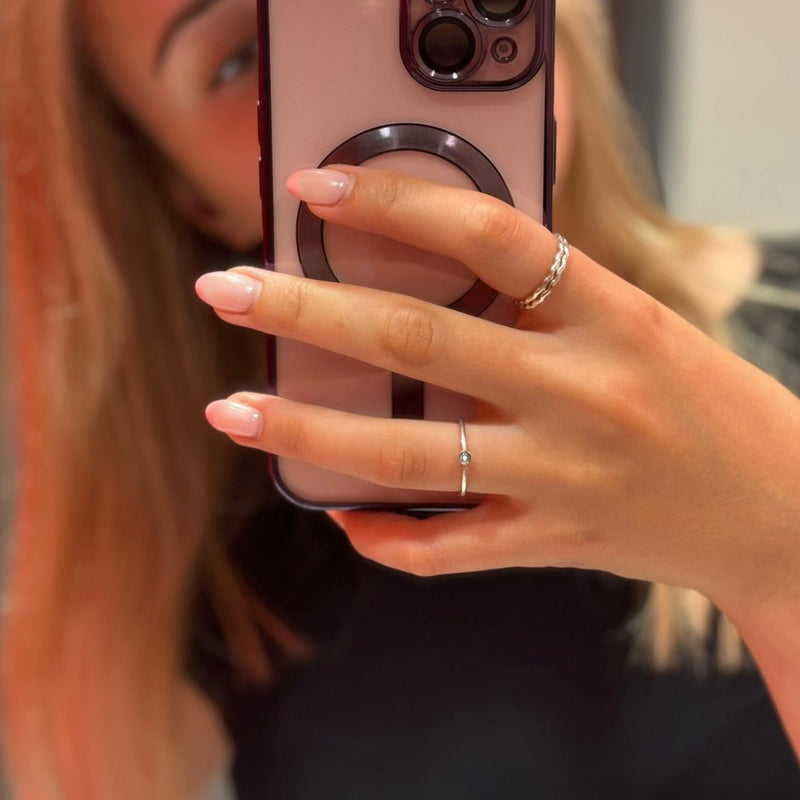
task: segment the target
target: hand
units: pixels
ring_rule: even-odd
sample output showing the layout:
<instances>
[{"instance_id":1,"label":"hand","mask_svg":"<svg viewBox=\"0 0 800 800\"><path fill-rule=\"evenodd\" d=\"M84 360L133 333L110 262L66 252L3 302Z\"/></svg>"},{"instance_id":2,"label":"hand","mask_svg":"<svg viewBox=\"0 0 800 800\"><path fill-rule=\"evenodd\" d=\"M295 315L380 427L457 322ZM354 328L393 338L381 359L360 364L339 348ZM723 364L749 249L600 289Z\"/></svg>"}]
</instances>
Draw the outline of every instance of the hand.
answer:
<instances>
[{"instance_id":1,"label":"hand","mask_svg":"<svg viewBox=\"0 0 800 800\"><path fill-rule=\"evenodd\" d=\"M352 512L334 514L358 550L371 559L421 575L517 566L567 566L600 569L631 577L694 587L717 599L736 600L751 592L791 592L800 556L797 539L800 403L782 387L690 326L662 305L574 250L563 279L547 302L508 328L420 301L365 288L319 282L247 268L201 277L197 291L228 322L321 346L408 376L478 397L480 410L468 423L470 489L483 497L474 509L421 520L384 513ZM552 235L538 223L491 197L383 172L349 167L321 176L294 175L289 184L324 220L381 234L459 260L499 291L520 298L541 282L557 249ZM305 406L272 396L243 394L209 407L209 420L239 443L392 486L459 491L461 474L455 455L459 430L451 423L379 419Z\"/></svg>"}]
</instances>

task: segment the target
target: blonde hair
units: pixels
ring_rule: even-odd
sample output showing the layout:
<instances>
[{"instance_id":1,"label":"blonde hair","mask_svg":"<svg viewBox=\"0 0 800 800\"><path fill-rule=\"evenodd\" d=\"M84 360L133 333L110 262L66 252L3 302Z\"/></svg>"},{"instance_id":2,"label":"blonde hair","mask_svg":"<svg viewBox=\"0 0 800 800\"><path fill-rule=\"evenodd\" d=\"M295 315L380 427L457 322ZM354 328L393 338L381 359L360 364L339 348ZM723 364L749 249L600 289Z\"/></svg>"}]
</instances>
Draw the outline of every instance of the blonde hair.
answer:
<instances>
[{"instance_id":1,"label":"blonde hair","mask_svg":"<svg viewBox=\"0 0 800 800\"><path fill-rule=\"evenodd\" d=\"M7 353L14 361L15 391L6 434L14 433L18 489L9 551L2 636L2 697L8 765L18 796L27 800L58 797L134 799L188 797L187 779L181 771L178 708L187 619L199 584L209 584L238 665L254 679L268 680L269 667L261 652L253 602L229 565L218 536L229 492L225 445L205 428L201 407L228 385L221 369L228 334L190 294L191 277L206 244L189 232L166 200L163 157L112 102L85 61L67 0L4 0L0 17L0 119L5 221L3 256L7 293ZM573 242L699 324L709 327L680 267L682 257L703 239L702 231L674 224L641 189L642 159L630 160L633 139L626 108L611 72L611 39L595 0L562 0L558 36L572 66L579 119L574 165L555 214L557 225ZM657 665L674 662L686 640L697 653L707 633L710 610L705 601L656 586L642 633ZM263 624L285 647L301 653L302 644L262 609Z\"/></svg>"},{"instance_id":2,"label":"blonde hair","mask_svg":"<svg viewBox=\"0 0 800 800\"><path fill-rule=\"evenodd\" d=\"M596 260L673 309L711 335L724 336L722 321L708 303L697 270L711 270L714 261L737 249L749 250L741 234L684 224L671 218L657 200L657 183L634 116L626 100L614 70L613 39L609 17L598 0L558 0L557 47L568 63L575 120L575 139L571 166L565 181L558 187L553 227ZM663 670L688 662L700 671L709 667L710 640L718 642L714 659L720 669L737 669L743 662L743 647L731 624L699 593L681 588L652 585L644 612L634 621L637 659Z\"/></svg>"},{"instance_id":3,"label":"blonde hair","mask_svg":"<svg viewBox=\"0 0 800 800\"><path fill-rule=\"evenodd\" d=\"M209 431L202 414L205 402L227 390L220 325L192 296L192 278L204 258L202 242L190 234L166 201L163 158L112 102L80 54L77 29L66 0L4 0L0 20L1 130L5 228L3 262L8 293L8 346L16 381L8 434L14 434L18 486L8 556L2 647L2 700L8 764L19 797L28 799L62 797L102 798L183 797L188 792L177 754L181 748L178 704L189 610L201 583L207 583L240 665L251 677L265 681L270 673L251 614L252 601L227 562L219 534L230 479L226 464L231 448ZM290 648L299 643L269 617L266 626Z\"/></svg>"}]
</instances>

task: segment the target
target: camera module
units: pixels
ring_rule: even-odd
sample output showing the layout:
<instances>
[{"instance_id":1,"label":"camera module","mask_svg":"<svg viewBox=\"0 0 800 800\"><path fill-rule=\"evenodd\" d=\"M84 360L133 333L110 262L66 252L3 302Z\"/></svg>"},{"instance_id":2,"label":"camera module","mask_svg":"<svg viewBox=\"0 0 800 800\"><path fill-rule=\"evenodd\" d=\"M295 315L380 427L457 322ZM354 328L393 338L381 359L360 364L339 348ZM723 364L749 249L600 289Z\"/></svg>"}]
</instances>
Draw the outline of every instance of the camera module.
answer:
<instances>
[{"instance_id":1,"label":"camera module","mask_svg":"<svg viewBox=\"0 0 800 800\"><path fill-rule=\"evenodd\" d=\"M401 0L400 45L403 64L410 75L427 88L441 92L504 91L521 86L535 76L541 67L552 4L543 0Z\"/></svg>"}]
</instances>

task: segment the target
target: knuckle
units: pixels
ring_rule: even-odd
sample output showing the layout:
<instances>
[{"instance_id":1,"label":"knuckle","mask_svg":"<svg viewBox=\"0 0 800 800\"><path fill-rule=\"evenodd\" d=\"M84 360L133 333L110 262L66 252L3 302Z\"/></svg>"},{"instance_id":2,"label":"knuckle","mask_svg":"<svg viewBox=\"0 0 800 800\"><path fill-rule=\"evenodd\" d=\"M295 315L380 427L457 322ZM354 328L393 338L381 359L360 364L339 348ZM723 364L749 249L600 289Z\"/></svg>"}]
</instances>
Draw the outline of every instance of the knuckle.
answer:
<instances>
[{"instance_id":1,"label":"knuckle","mask_svg":"<svg viewBox=\"0 0 800 800\"><path fill-rule=\"evenodd\" d=\"M285 331L297 330L304 315L304 311L307 305L307 285L304 281L296 280L287 280L281 285L275 304L275 319L278 326Z\"/></svg>"},{"instance_id":2,"label":"knuckle","mask_svg":"<svg viewBox=\"0 0 800 800\"><path fill-rule=\"evenodd\" d=\"M644 292L638 292L630 298L626 315L628 326L628 330L635 344L637 342L651 348L654 341L658 341L663 334L667 326L667 311L665 307L652 297Z\"/></svg>"},{"instance_id":3,"label":"knuckle","mask_svg":"<svg viewBox=\"0 0 800 800\"><path fill-rule=\"evenodd\" d=\"M465 223L466 245L471 249L481 251L488 247L495 248L513 245L518 238L520 226L520 217L514 209L501 202L494 202L484 197L480 197L467 207Z\"/></svg>"},{"instance_id":4,"label":"knuckle","mask_svg":"<svg viewBox=\"0 0 800 800\"><path fill-rule=\"evenodd\" d=\"M375 180L371 187L371 199L374 203L378 214L382 216L390 214L399 204L401 193L400 186L398 182L390 177L385 176Z\"/></svg>"},{"instance_id":5,"label":"knuckle","mask_svg":"<svg viewBox=\"0 0 800 800\"><path fill-rule=\"evenodd\" d=\"M441 351L443 337L432 314L421 307L410 305L406 305L388 311L383 330L382 345L385 351L402 365L416 367L429 365Z\"/></svg>"},{"instance_id":6,"label":"knuckle","mask_svg":"<svg viewBox=\"0 0 800 800\"><path fill-rule=\"evenodd\" d=\"M560 560L565 563L580 566L592 563L592 557L603 550L607 542L607 538L598 524L587 521L580 523L575 523L567 530L563 531L557 547Z\"/></svg>"},{"instance_id":7,"label":"knuckle","mask_svg":"<svg viewBox=\"0 0 800 800\"><path fill-rule=\"evenodd\" d=\"M417 577L428 578L442 574L442 570L435 556L435 551L427 542L416 540L406 542L397 554L397 566L406 572Z\"/></svg>"},{"instance_id":8,"label":"knuckle","mask_svg":"<svg viewBox=\"0 0 800 800\"><path fill-rule=\"evenodd\" d=\"M383 485L401 487L412 487L424 484L428 469L426 452L421 443L412 440L387 437L380 448L376 467L379 480Z\"/></svg>"},{"instance_id":9,"label":"knuckle","mask_svg":"<svg viewBox=\"0 0 800 800\"><path fill-rule=\"evenodd\" d=\"M649 436L650 394L638 375L629 371L619 370L617 374L610 375L603 381L595 381L592 385L594 397L589 410L595 421L592 428L594 435L594 443L600 452L604 453L606 465L618 456L620 452L627 449L631 441L637 441L640 437Z\"/></svg>"},{"instance_id":10,"label":"knuckle","mask_svg":"<svg viewBox=\"0 0 800 800\"><path fill-rule=\"evenodd\" d=\"M274 424L268 432L269 439L276 454L291 458L302 458L306 450L306 444L308 437L305 428L299 419L283 417L278 424Z\"/></svg>"}]
</instances>

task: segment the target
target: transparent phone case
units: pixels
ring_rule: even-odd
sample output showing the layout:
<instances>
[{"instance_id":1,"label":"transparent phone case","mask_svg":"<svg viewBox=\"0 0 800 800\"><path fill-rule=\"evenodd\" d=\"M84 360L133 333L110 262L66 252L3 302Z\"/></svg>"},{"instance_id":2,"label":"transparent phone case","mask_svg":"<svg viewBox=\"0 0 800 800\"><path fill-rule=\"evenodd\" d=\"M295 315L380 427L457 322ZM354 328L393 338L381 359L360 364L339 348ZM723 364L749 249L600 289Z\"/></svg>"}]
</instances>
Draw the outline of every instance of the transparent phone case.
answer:
<instances>
[{"instance_id":1,"label":"transparent phone case","mask_svg":"<svg viewBox=\"0 0 800 800\"><path fill-rule=\"evenodd\" d=\"M466 0L260 0L261 54L261 94L259 124L262 147L261 180L267 266L275 270L325 280L361 284L411 295L509 325L517 315L508 298L499 297L461 264L380 238L323 224L285 191L285 178L295 170L336 163L378 166L495 195L549 225L554 162L554 130L552 115L553 0L529 0L517 4L526 25L493 18L507 4ZM281 338L270 342L269 379L273 392L295 400L372 416L452 420L454 461L458 458L458 419L472 416L473 400L430 385L424 385L333 353ZM312 507L376 507L437 510L473 505L476 498L461 498L458 485L449 493L391 489L278 457L271 464L276 484L293 502ZM476 52L468 51L470 77L449 83L441 75L430 77L429 47L439 59L449 58L450 44L436 38L475 36Z\"/></svg>"}]
</instances>

